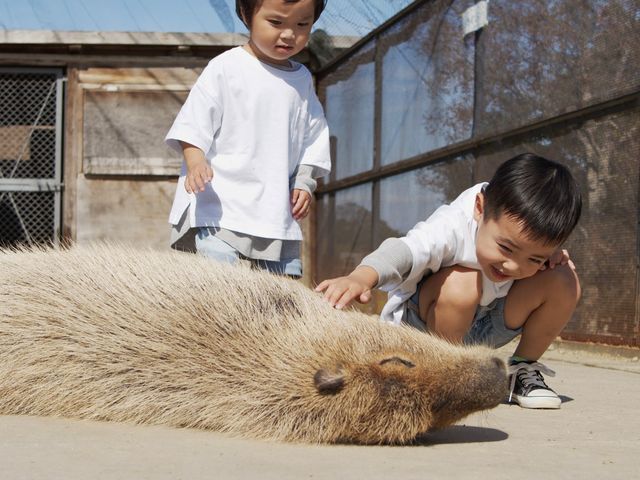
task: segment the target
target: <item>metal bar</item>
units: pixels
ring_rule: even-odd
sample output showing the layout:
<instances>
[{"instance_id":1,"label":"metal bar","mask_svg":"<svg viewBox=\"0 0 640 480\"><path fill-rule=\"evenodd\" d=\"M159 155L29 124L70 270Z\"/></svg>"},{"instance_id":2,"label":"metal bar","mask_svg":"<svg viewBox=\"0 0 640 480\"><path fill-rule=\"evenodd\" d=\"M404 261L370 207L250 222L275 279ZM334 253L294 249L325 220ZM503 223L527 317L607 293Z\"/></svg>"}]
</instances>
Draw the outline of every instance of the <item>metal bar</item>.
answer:
<instances>
[{"instance_id":1,"label":"metal bar","mask_svg":"<svg viewBox=\"0 0 640 480\"><path fill-rule=\"evenodd\" d=\"M376 40L374 55L374 124L373 151L373 172L377 172L381 169L382 143L382 83L383 79L382 60L382 50L380 46L380 42ZM371 192L372 198L372 217L370 237L373 242L377 242L380 220L380 181L374 179Z\"/></svg>"},{"instance_id":2,"label":"metal bar","mask_svg":"<svg viewBox=\"0 0 640 480\"><path fill-rule=\"evenodd\" d=\"M636 201L636 279L635 277L636 285L635 312L635 317L634 336L633 341L636 345L640 345L640 166L637 173L638 177L638 188L636 192L637 196Z\"/></svg>"},{"instance_id":3,"label":"metal bar","mask_svg":"<svg viewBox=\"0 0 640 480\"><path fill-rule=\"evenodd\" d=\"M28 192L53 192L60 191L62 184L54 179L0 179L0 192L15 192L19 191Z\"/></svg>"},{"instance_id":4,"label":"metal bar","mask_svg":"<svg viewBox=\"0 0 640 480\"><path fill-rule=\"evenodd\" d=\"M61 237L62 215L62 211L61 207L62 203L62 148L63 126L64 87L66 80L63 76L63 72L58 72L56 83L56 122L55 145L55 172L54 176L57 187L54 197L54 221L53 242L54 246L58 246Z\"/></svg>"},{"instance_id":5,"label":"metal bar","mask_svg":"<svg viewBox=\"0 0 640 480\"><path fill-rule=\"evenodd\" d=\"M60 68L45 68L23 67L6 67L2 66L1 73L16 74L47 74L60 75Z\"/></svg>"},{"instance_id":6,"label":"metal bar","mask_svg":"<svg viewBox=\"0 0 640 480\"><path fill-rule=\"evenodd\" d=\"M632 108L640 103L640 89L602 102L551 117L534 123L510 130L460 142L386 166L382 167L377 171L366 172L320 186L316 194L323 194L355 186L360 184L390 176L457 156L476 148L482 147L517 137L560 124L583 119L583 117L606 114L608 110L630 104L627 108Z\"/></svg>"},{"instance_id":7,"label":"metal bar","mask_svg":"<svg viewBox=\"0 0 640 480\"><path fill-rule=\"evenodd\" d=\"M640 346L640 343L637 338L629 337L624 337L620 335L582 334L584 333L565 332L561 332L560 339L581 342L590 342L620 346L628 346L635 347Z\"/></svg>"}]
</instances>

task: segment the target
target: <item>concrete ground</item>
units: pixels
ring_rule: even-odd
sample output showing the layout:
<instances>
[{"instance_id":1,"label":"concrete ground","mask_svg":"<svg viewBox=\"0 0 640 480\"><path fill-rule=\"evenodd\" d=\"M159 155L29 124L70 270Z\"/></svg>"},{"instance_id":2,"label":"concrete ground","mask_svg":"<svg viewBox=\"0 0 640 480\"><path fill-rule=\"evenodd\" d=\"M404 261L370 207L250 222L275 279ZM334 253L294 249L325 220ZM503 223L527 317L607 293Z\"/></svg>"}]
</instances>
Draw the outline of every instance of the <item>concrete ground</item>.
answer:
<instances>
[{"instance_id":1,"label":"concrete ground","mask_svg":"<svg viewBox=\"0 0 640 480\"><path fill-rule=\"evenodd\" d=\"M563 398L562 409L555 411L536 411L505 404L491 411L473 415L457 426L426 435L415 445L402 447L382 447L338 445L322 446L294 445L237 439L205 431L32 417L0 416L0 480L169 479L262 479L467 479L625 479L640 478L640 360L640 350L577 346L561 341L542 360L558 373L548 382Z\"/></svg>"}]
</instances>

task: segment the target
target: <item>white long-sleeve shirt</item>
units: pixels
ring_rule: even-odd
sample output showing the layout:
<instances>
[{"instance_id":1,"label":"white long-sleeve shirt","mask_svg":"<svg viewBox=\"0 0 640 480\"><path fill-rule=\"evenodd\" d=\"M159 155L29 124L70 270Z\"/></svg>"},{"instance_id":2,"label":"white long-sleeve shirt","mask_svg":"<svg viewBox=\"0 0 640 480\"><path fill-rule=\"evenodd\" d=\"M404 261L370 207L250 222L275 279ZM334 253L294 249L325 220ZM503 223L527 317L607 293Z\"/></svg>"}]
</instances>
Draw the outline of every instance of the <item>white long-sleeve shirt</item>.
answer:
<instances>
[{"instance_id":1,"label":"white long-sleeve shirt","mask_svg":"<svg viewBox=\"0 0 640 480\"><path fill-rule=\"evenodd\" d=\"M180 141L191 144L201 149L213 168L214 176L203 193L189 194L184 188L187 166L183 166L169 220L172 225L178 225L185 210L189 207L189 224L193 227L212 226L258 237L287 240L301 240L302 232L291 214L289 179L299 165L309 165L326 174L330 171L329 134L323 111L315 93L311 75L305 67L290 71L278 69L260 61L240 46L215 57L202 72L166 137L167 145L182 153Z\"/></svg>"},{"instance_id":2,"label":"white long-sleeve shirt","mask_svg":"<svg viewBox=\"0 0 640 480\"><path fill-rule=\"evenodd\" d=\"M389 321L396 324L400 323L406 307L406 301L414 294L421 279L427 274L437 272L440 268L457 265L482 271L476 255L476 236L478 225L473 217L475 197L487 183L482 183L469 188L450 204L439 207L427 220L417 223L403 238L386 240L378 250L364 258L361 264L373 268L378 272L379 280L377 287L389 293L388 300L381 313L382 320ZM490 305L493 300L506 296L514 281L494 282L483 274L481 306Z\"/></svg>"}]
</instances>

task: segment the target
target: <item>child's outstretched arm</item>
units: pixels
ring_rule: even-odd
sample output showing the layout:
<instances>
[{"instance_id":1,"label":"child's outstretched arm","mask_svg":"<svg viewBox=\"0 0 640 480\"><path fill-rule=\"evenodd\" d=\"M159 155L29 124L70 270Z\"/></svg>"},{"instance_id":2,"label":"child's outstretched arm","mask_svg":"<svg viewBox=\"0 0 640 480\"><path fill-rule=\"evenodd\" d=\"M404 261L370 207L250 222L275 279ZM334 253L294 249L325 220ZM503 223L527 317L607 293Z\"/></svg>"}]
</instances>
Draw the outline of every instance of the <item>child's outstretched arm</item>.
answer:
<instances>
[{"instance_id":1,"label":"child's outstretched arm","mask_svg":"<svg viewBox=\"0 0 640 480\"><path fill-rule=\"evenodd\" d=\"M213 171L205 157L204 153L200 148L185 142L180 142L183 150L183 154L187 168L187 174L185 180L185 188L188 193L195 193L204 191L206 183L211 181L213 177Z\"/></svg>"},{"instance_id":2,"label":"child's outstretched arm","mask_svg":"<svg viewBox=\"0 0 640 480\"><path fill-rule=\"evenodd\" d=\"M371 298L371 291L374 287L383 289L388 291L404 281L412 268L413 262L411 250L400 238L388 238L373 252L365 257L359 265L350 275L326 280L319 284L315 290L319 292L324 291L324 299L337 308L344 308L354 299L361 303L368 303Z\"/></svg>"},{"instance_id":3,"label":"child's outstretched arm","mask_svg":"<svg viewBox=\"0 0 640 480\"><path fill-rule=\"evenodd\" d=\"M323 281L316 287L315 291L320 292L324 292L324 299L328 301L332 306L338 309L342 309L355 299L361 303L368 303L371 299L371 290L378 282L379 276L375 269L362 265L357 267L354 271L347 276L340 277Z\"/></svg>"}]
</instances>

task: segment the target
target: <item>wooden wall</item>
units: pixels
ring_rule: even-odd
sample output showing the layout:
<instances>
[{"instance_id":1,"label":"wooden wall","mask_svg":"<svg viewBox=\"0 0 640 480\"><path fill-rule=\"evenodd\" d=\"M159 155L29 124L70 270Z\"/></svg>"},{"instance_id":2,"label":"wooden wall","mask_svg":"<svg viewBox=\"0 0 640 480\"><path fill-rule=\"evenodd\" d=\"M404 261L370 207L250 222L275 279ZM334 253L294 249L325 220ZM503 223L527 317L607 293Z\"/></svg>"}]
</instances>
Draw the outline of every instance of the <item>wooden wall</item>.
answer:
<instances>
[{"instance_id":1,"label":"wooden wall","mask_svg":"<svg viewBox=\"0 0 640 480\"><path fill-rule=\"evenodd\" d=\"M70 240L82 243L100 240L116 241L161 249L168 248L169 228L167 221L182 158L164 145L164 138L201 68L103 68L69 69L68 79L65 138L65 160L64 233Z\"/></svg>"}]
</instances>

